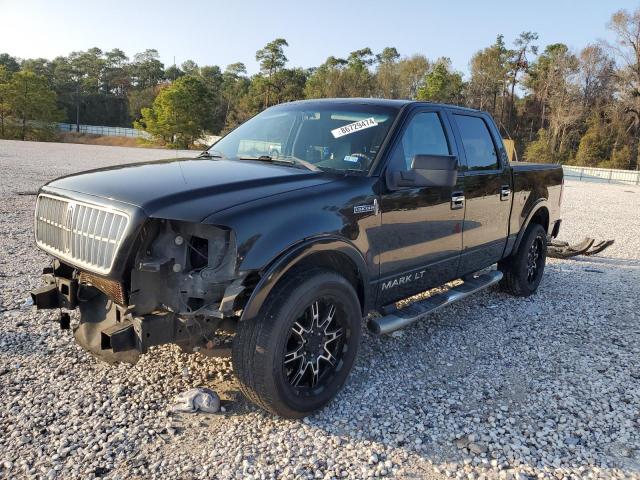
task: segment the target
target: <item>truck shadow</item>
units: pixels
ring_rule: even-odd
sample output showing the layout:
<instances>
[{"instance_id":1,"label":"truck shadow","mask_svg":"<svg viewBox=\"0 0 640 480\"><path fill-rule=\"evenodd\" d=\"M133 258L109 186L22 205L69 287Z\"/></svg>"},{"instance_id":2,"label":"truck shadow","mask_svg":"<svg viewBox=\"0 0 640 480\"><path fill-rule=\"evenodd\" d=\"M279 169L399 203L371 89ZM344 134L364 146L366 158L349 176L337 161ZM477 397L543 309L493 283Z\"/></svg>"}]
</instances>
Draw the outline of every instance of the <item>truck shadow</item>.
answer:
<instances>
[{"instance_id":1,"label":"truck shadow","mask_svg":"<svg viewBox=\"0 0 640 480\"><path fill-rule=\"evenodd\" d=\"M544 472L561 472L560 463L568 460L599 476L614 468L625 475L640 473L640 444L611 434L635 422L634 409L627 408L631 398L623 393L640 381L640 362L637 321L627 315L630 303L601 301L612 294L613 277L630 286L625 296L631 302L640 294L640 263L633 261L593 258L582 262L560 261L547 264L547 273L537 295L526 299L513 298L492 288L418 322L395 337L364 336L357 364L345 389L332 404L313 417L312 423L332 434L370 441L389 451L404 450L408 456L407 468L417 476L437 465L440 471L462 472L467 462L483 466L497 475L498 469L523 468L532 477ZM607 265L601 276L584 272L584 264ZM340 403L347 402L355 413L346 417ZM469 443L469 434L474 434L472 450L459 447ZM602 405L596 399L609 392ZM466 439L456 443L456 436Z\"/></svg>"},{"instance_id":2,"label":"truck shadow","mask_svg":"<svg viewBox=\"0 0 640 480\"><path fill-rule=\"evenodd\" d=\"M612 265L626 266L633 267L640 267L640 260L622 258L606 257L578 257L573 260L578 262L578 264L587 264L591 263L595 264Z\"/></svg>"}]
</instances>

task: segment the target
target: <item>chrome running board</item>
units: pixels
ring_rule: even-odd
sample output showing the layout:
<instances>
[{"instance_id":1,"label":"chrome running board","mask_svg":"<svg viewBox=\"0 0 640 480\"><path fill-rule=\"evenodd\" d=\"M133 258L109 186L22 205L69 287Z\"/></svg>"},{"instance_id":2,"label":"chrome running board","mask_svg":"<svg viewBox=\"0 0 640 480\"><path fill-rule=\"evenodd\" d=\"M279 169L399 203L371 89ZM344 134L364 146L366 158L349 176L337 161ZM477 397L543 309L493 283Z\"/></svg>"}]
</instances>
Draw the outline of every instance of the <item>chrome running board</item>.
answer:
<instances>
[{"instance_id":1,"label":"chrome running board","mask_svg":"<svg viewBox=\"0 0 640 480\"><path fill-rule=\"evenodd\" d=\"M462 284L444 292L438 293L424 300L415 302L403 308L399 309L392 305L385 309L386 316L372 319L368 323L369 329L375 334L387 334L406 327L427 315L445 306L453 303L499 282L503 276L502 272L496 270L480 274L476 277L467 277Z\"/></svg>"}]
</instances>

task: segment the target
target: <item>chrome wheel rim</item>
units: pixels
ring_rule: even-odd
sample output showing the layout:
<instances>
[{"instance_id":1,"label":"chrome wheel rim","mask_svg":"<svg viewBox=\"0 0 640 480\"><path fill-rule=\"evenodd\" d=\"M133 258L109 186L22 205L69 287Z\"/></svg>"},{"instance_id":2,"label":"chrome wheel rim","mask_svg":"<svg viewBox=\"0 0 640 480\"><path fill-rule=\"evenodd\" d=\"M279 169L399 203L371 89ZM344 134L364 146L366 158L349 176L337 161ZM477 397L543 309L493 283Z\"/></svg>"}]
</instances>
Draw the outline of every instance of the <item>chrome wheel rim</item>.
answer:
<instances>
[{"instance_id":1,"label":"chrome wheel rim","mask_svg":"<svg viewBox=\"0 0 640 480\"><path fill-rule=\"evenodd\" d=\"M527 279L530 284L534 283L536 280L542 265L543 257L543 247L542 238L538 236L535 239L530 248L528 252L527 259Z\"/></svg>"},{"instance_id":2,"label":"chrome wheel rim","mask_svg":"<svg viewBox=\"0 0 640 480\"><path fill-rule=\"evenodd\" d=\"M331 381L342 365L343 355L347 348L347 340L349 336L349 330L346 326L344 311L330 299L319 299L312 302L294 322L290 328L282 364L285 377L293 390L299 395L310 395L324 389Z\"/></svg>"}]
</instances>

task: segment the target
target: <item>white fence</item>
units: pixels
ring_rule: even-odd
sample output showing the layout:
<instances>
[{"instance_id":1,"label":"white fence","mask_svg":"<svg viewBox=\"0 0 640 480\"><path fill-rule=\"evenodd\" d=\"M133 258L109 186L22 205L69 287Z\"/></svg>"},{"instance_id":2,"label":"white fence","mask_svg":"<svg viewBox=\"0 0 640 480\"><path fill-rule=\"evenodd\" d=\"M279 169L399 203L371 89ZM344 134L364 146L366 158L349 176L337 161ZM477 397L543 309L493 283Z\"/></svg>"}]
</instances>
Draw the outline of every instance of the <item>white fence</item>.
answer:
<instances>
[{"instance_id":1,"label":"white fence","mask_svg":"<svg viewBox=\"0 0 640 480\"><path fill-rule=\"evenodd\" d=\"M594 182L617 183L625 184L640 185L640 170L625 170L609 169L563 165L563 170L565 179Z\"/></svg>"},{"instance_id":2,"label":"white fence","mask_svg":"<svg viewBox=\"0 0 640 480\"><path fill-rule=\"evenodd\" d=\"M85 134L90 134L110 136L133 137L150 138L149 134L143 131L132 128L88 125L80 124L79 128L79 132ZM59 131L70 132L77 132L76 124L62 123L57 123L56 127Z\"/></svg>"}]
</instances>

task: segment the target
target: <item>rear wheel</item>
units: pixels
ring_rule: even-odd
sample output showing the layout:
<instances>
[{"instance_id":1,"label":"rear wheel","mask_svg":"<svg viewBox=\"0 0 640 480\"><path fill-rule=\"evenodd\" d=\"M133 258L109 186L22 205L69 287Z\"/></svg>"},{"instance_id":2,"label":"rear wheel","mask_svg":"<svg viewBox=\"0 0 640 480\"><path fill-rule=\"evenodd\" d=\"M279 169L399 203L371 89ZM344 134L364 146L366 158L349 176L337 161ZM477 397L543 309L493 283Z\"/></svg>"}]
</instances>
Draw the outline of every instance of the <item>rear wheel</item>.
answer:
<instances>
[{"instance_id":1,"label":"rear wheel","mask_svg":"<svg viewBox=\"0 0 640 480\"><path fill-rule=\"evenodd\" d=\"M527 228L523 238L516 252L506 259L499 263L498 267L503 272L504 276L500 283L501 290L516 296L528 296L535 293L542 279L546 260L547 249L545 228L538 224L530 224Z\"/></svg>"},{"instance_id":2,"label":"rear wheel","mask_svg":"<svg viewBox=\"0 0 640 480\"><path fill-rule=\"evenodd\" d=\"M258 318L239 323L233 346L233 367L244 395L265 410L284 417L297 418L307 415L327 404L338 392L349 374L355 359L360 338L362 318L359 302L356 293L348 281L335 273L322 270L314 270L291 275L272 291Z\"/></svg>"}]
</instances>

